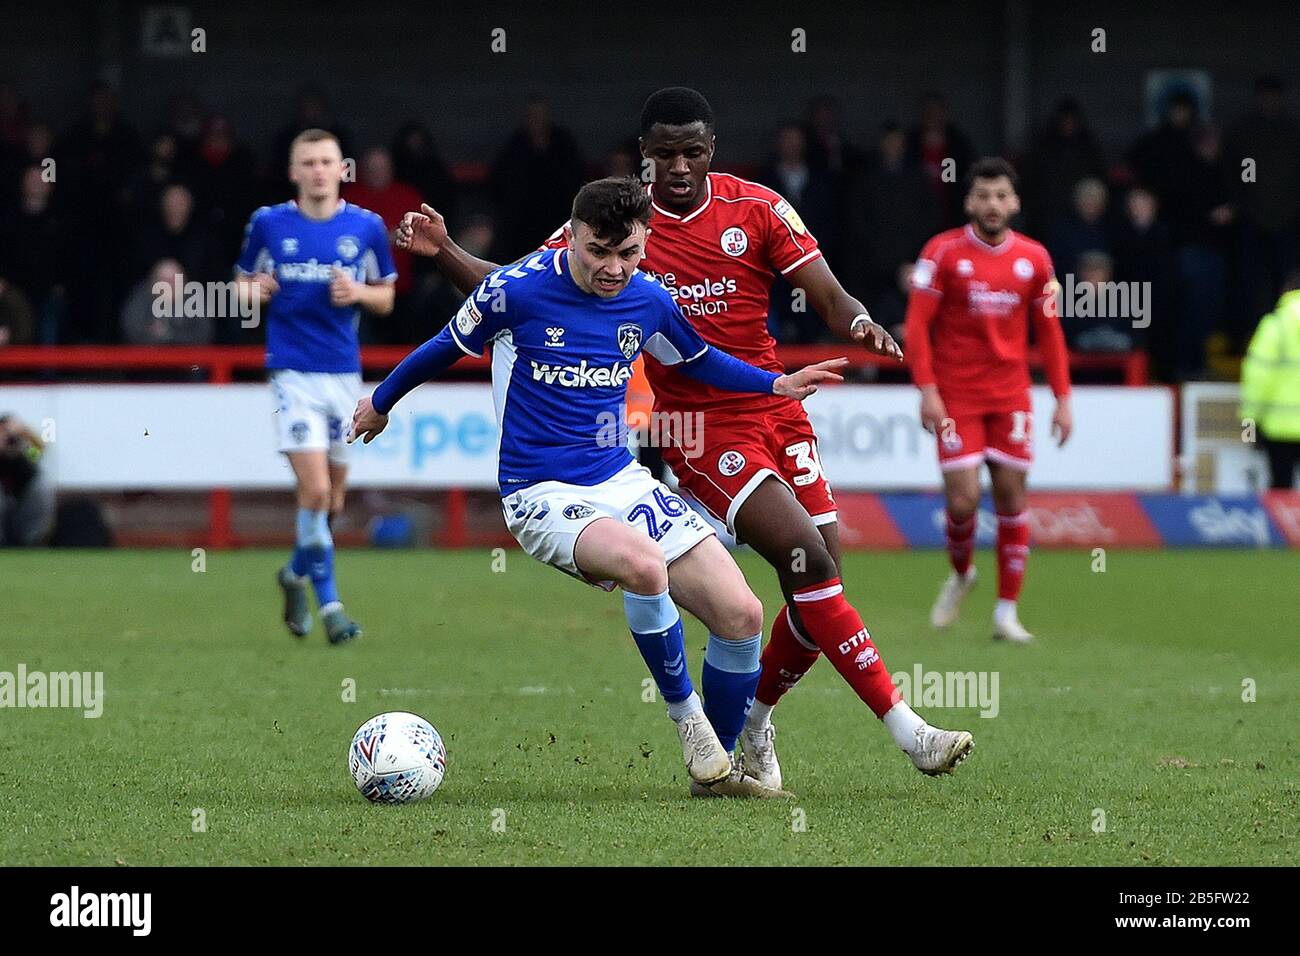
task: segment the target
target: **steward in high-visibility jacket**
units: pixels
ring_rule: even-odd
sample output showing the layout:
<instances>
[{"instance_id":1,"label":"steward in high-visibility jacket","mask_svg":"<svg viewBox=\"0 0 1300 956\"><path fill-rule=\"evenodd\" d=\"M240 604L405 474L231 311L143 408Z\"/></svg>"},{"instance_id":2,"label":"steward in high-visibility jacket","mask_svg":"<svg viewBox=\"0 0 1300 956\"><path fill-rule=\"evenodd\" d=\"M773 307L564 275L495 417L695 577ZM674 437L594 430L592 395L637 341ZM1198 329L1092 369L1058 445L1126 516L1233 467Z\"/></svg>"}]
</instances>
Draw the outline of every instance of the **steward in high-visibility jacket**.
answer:
<instances>
[{"instance_id":1,"label":"steward in high-visibility jacket","mask_svg":"<svg viewBox=\"0 0 1300 956\"><path fill-rule=\"evenodd\" d=\"M1250 343L1242 366L1241 411L1242 419L1252 419L1265 441L1273 471L1273 487L1292 487L1295 464L1300 460L1300 273L1291 275L1274 311L1262 318Z\"/></svg>"}]
</instances>

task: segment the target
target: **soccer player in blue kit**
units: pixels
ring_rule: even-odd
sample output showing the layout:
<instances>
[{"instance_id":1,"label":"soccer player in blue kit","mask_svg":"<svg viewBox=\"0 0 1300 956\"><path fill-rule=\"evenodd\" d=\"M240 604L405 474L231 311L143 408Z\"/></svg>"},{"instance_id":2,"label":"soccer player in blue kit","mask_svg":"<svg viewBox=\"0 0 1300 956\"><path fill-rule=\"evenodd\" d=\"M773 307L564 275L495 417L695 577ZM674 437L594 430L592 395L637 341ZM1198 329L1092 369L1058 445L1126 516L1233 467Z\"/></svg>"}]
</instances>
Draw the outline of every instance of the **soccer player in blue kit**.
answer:
<instances>
[{"instance_id":1,"label":"soccer player in blue kit","mask_svg":"<svg viewBox=\"0 0 1300 956\"><path fill-rule=\"evenodd\" d=\"M358 327L360 309L382 316L393 311L395 272L386 229L378 215L339 199L343 170L339 141L328 131L313 129L300 133L290 146L289 177L299 190L297 200L255 210L247 227L243 247L235 269L239 282L256 301L269 304L266 329L266 365L270 373L279 450L286 455L296 478L297 511L295 545L291 561L276 574L284 597L284 624L299 638L309 633L313 622L307 588L310 581L330 643L339 644L362 635L360 627L346 614L335 583L331 518L343 509L347 476L345 428L361 388Z\"/></svg>"},{"instance_id":2,"label":"soccer player in blue kit","mask_svg":"<svg viewBox=\"0 0 1300 956\"><path fill-rule=\"evenodd\" d=\"M770 795L735 767L705 714L688 672L678 603L700 619L711 631L705 664L710 705L723 723L741 726L757 685L763 621L762 606L710 526L635 460L607 423L621 420L633 363L642 350L700 380L731 391L781 395L802 401L821 383L842 380L835 370L847 360L824 362L785 376L761 370L706 344L681 313L672 295L651 276L639 271L650 214L649 196L637 179L612 177L585 185L575 198L565 249L543 251L487 276L443 331L412 353L355 409L350 440L375 438L400 398L465 355L478 356L491 342L494 399L500 428L499 487L507 526L522 548L534 558L607 591L621 585L629 629L676 723L693 791L699 795Z\"/></svg>"}]
</instances>

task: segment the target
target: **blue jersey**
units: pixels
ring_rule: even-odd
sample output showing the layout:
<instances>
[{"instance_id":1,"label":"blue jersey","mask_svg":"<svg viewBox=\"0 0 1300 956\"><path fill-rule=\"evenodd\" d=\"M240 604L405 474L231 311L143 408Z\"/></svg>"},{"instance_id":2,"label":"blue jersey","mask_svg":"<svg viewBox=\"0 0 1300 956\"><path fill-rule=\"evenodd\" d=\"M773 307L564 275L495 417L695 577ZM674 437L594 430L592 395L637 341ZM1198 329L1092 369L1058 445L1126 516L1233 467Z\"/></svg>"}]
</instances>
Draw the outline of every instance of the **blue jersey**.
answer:
<instances>
[{"instance_id":1,"label":"blue jersey","mask_svg":"<svg viewBox=\"0 0 1300 956\"><path fill-rule=\"evenodd\" d=\"M256 210L248 223L236 272L274 274L280 289L268 302L266 320L266 367L273 369L341 373L361 371L357 329L360 310L356 307L337 307L330 304L331 267L336 266L360 283L396 280L386 227L377 214L342 201L336 214L324 222L307 218L292 201Z\"/></svg>"},{"instance_id":2,"label":"blue jersey","mask_svg":"<svg viewBox=\"0 0 1300 956\"><path fill-rule=\"evenodd\" d=\"M606 299L578 288L567 267L568 250L546 251L489 275L463 305L447 328L457 347L475 357L491 342L493 391L500 432L499 484L502 495L548 479L581 485L596 485L623 469L633 458L622 441L627 386L633 374L633 363L643 349L665 364L691 362L710 349L683 316L671 294L651 276L638 270L618 296Z\"/></svg>"}]
</instances>

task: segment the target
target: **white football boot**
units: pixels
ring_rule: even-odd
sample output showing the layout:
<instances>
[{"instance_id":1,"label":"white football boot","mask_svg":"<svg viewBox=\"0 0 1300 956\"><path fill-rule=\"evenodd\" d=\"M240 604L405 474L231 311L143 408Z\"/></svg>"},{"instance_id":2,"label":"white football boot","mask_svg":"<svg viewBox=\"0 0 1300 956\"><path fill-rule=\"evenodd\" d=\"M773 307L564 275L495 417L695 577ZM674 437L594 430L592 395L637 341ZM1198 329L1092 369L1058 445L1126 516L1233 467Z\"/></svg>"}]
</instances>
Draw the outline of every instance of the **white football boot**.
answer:
<instances>
[{"instance_id":1,"label":"white football boot","mask_svg":"<svg viewBox=\"0 0 1300 956\"><path fill-rule=\"evenodd\" d=\"M767 786L743 770L739 762L735 763L729 775L716 783L707 786L692 780L690 784L690 793L691 797L710 798L720 798L725 797L759 799L790 799L796 796L792 793L781 788Z\"/></svg>"},{"instance_id":2,"label":"white football boot","mask_svg":"<svg viewBox=\"0 0 1300 956\"><path fill-rule=\"evenodd\" d=\"M687 770L693 781L707 786L725 780L733 769L730 756L722 746L703 711L699 709L676 722Z\"/></svg>"},{"instance_id":3,"label":"white football boot","mask_svg":"<svg viewBox=\"0 0 1300 956\"><path fill-rule=\"evenodd\" d=\"M951 774L957 765L968 756L973 747L973 737L969 732L943 730L925 724L917 728L914 747L906 752L918 770L927 775Z\"/></svg>"},{"instance_id":4,"label":"white football boot","mask_svg":"<svg viewBox=\"0 0 1300 956\"><path fill-rule=\"evenodd\" d=\"M977 576L975 566L971 565L963 577L952 571L944 583L931 611L930 618L931 625L938 629L949 627L958 619L963 601L975 584Z\"/></svg>"},{"instance_id":5,"label":"white football boot","mask_svg":"<svg viewBox=\"0 0 1300 956\"><path fill-rule=\"evenodd\" d=\"M745 774L749 775L765 786L779 790L782 786L782 776L774 745L775 728L769 721L760 727L753 727L747 721L739 737L741 760L740 764Z\"/></svg>"},{"instance_id":6,"label":"white football boot","mask_svg":"<svg viewBox=\"0 0 1300 956\"><path fill-rule=\"evenodd\" d=\"M1012 607L1009 611L1000 613L995 611L993 622L995 639L1003 639L1013 642L1023 644L1033 642L1033 635L1020 623L1016 609Z\"/></svg>"}]
</instances>

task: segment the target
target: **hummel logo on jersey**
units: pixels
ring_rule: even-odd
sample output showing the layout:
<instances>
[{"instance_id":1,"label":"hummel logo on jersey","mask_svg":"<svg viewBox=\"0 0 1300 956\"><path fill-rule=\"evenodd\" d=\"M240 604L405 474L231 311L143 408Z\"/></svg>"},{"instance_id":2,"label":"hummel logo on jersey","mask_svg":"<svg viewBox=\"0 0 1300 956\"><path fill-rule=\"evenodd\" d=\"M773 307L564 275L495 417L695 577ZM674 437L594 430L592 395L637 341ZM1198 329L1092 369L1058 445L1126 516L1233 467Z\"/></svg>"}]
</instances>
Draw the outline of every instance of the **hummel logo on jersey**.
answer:
<instances>
[{"instance_id":1,"label":"hummel logo on jersey","mask_svg":"<svg viewBox=\"0 0 1300 956\"><path fill-rule=\"evenodd\" d=\"M293 237L287 237L282 240L282 252L286 255L296 255L298 251L298 240Z\"/></svg>"},{"instance_id":2,"label":"hummel logo on jersey","mask_svg":"<svg viewBox=\"0 0 1300 956\"><path fill-rule=\"evenodd\" d=\"M548 327L546 331L548 339L544 344L548 347L564 347L564 343L563 338L565 331L562 327Z\"/></svg>"},{"instance_id":3,"label":"hummel logo on jersey","mask_svg":"<svg viewBox=\"0 0 1300 956\"><path fill-rule=\"evenodd\" d=\"M641 347L642 339L642 331L640 327L634 324L627 323L619 326L617 330L617 341L621 351L627 359L631 360Z\"/></svg>"},{"instance_id":4,"label":"hummel logo on jersey","mask_svg":"<svg viewBox=\"0 0 1300 956\"><path fill-rule=\"evenodd\" d=\"M633 377L632 366L616 362L609 366L590 366L584 358L577 366L552 365L531 360L533 372L533 380L568 388L623 386Z\"/></svg>"}]
</instances>

